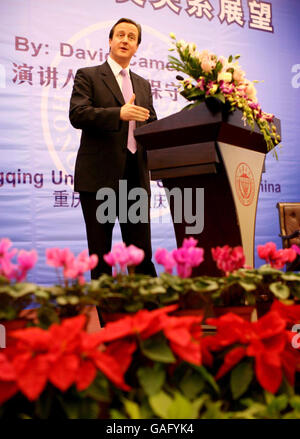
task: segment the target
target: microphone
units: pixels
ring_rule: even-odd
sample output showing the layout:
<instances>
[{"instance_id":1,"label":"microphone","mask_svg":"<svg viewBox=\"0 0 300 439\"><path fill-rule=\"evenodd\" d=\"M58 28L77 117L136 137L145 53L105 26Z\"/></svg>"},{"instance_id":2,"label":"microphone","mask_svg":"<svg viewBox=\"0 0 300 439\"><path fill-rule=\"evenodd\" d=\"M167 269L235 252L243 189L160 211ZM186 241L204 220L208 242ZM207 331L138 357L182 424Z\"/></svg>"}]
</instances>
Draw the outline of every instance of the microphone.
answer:
<instances>
[{"instance_id":1,"label":"microphone","mask_svg":"<svg viewBox=\"0 0 300 439\"><path fill-rule=\"evenodd\" d=\"M177 74L176 79L180 81L184 80L184 78L182 76L178 75Z\"/></svg>"}]
</instances>

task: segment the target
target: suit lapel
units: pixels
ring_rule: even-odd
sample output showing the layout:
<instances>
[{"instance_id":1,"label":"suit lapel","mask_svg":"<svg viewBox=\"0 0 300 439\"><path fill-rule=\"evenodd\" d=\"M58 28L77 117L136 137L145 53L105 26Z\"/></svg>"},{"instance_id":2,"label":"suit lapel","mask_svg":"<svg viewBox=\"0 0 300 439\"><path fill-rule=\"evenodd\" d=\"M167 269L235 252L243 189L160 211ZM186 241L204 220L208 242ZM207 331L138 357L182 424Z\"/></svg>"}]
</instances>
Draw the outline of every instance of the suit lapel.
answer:
<instances>
[{"instance_id":1,"label":"suit lapel","mask_svg":"<svg viewBox=\"0 0 300 439\"><path fill-rule=\"evenodd\" d=\"M124 105L125 103L123 95L117 82L114 75L107 62L106 62L100 66L100 73L102 77L103 80L114 95L115 97L121 105Z\"/></svg>"},{"instance_id":2,"label":"suit lapel","mask_svg":"<svg viewBox=\"0 0 300 439\"><path fill-rule=\"evenodd\" d=\"M112 71L107 62L99 66L101 76L103 80L108 87L111 91L121 106L125 104L124 98L119 86ZM136 105L140 105L141 87L139 79L134 73L130 71L130 75L134 92L136 96L135 103ZM140 122L136 122L137 127L143 124Z\"/></svg>"}]
</instances>

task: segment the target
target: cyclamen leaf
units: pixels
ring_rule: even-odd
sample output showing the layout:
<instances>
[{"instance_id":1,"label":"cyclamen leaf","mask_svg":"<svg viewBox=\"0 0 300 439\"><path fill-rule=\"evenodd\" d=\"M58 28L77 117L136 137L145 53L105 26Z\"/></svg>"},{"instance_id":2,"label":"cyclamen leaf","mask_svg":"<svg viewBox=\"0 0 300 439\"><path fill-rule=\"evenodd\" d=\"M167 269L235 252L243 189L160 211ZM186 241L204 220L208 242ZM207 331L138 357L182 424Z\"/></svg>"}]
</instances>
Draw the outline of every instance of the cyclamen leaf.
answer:
<instances>
[{"instance_id":1,"label":"cyclamen leaf","mask_svg":"<svg viewBox=\"0 0 300 439\"><path fill-rule=\"evenodd\" d=\"M246 283L248 282L239 281L238 283L244 290L248 292L252 291L256 289L256 285L253 283Z\"/></svg>"},{"instance_id":2,"label":"cyclamen leaf","mask_svg":"<svg viewBox=\"0 0 300 439\"><path fill-rule=\"evenodd\" d=\"M295 273L283 273L281 277L283 280L290 281L295 281L300 283L300 278L299 274Z\"/></svg>"},{"instance_id":3,"label":"cyclamen leaf","mask_svg":"<svg viewBox=\"0 0 300 439\"><path fill-rule=\"evenodd\" d=\"M271 291L277 298L282 299L286 299L288 298L290 294L290 290L288 286L283 284L280 282L275 282L269 285L270 292Z\"/></svg>"}]
</instances>

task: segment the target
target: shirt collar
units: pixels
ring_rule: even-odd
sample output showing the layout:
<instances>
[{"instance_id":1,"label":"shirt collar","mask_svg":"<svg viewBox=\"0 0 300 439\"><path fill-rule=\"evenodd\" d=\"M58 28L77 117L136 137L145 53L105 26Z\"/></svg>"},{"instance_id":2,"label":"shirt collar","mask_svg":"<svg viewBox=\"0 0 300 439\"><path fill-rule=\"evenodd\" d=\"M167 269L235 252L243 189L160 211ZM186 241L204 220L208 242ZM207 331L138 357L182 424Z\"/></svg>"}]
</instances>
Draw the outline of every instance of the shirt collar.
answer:
<instances>
[{"instance_id":1,"label":"shirt collar","mask_svg":"<svg viewBox=\"0 0 300 439\"><path fill-rule=\"evenodd\" d=\"M120 73L122 69L123 70L123 67L121 66L114 60L109 56L108 55L107 61L112 71L116 78ZM129 66L127 66L124 70L126 70L129 76Z\"/></svg>"}]
</instances>

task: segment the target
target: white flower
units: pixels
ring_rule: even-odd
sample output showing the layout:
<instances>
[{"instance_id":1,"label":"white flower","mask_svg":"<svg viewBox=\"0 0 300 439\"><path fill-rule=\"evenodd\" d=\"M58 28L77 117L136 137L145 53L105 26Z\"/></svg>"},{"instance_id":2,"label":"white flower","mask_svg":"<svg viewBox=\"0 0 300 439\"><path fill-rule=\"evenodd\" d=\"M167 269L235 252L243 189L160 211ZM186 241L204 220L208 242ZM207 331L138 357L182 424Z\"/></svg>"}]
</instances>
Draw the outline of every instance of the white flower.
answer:
<instances>
[{"instance_id":1,"label":"white flower","mask_svg":"<svg viewBox=\"0 0 300 439\"><path fill-rule=\"evenodd\" d=\"M232 80L232 73L228 72L225 72L221 71L218 75L218 79L217 79L219 83L222 79L225 82L231 82Z\"/></svg>"},{"instance_id":2,"label":"white flower","mask_svg":"<svg viewBox=\"0 0 300 439\"><path fill-rule=\"evenodd\" d=\"M196 48L196 44L194 43L189 43L188 46L190 55L191 55L193 56L195 52Z\"/></svg>"},{"instance_id":3,"label":"white flower","mask_svg":"<svg viewBox=\"0 0 300 439\"><path fill-rule=\"evenodd\" d=\"M179 40L177 43L177 45L181 50L185 50L188 45L189 44L184 41L186 40L181 39L183 40Z\"/></svg>"},{"instance_id":4,"label":"white flower","mask_svg":"<svg viewBox=\"0 0 300 439\"><path fill-rule=\"evenodd\" d=\"M245 76L245 72L238 66L234 68L233 77L234 80L240 83L243 82Z\"/></svg>"},{"instance_id":5,"label":"white flower","mask_svg":"<svg viewBox=\"0 0 300 439\"><path fill-rule=\"evenodd\" d=\"M248 98L255 102L256 102L256 90L252 82L248 82L246 85L245 91Z\"/></svg>"}]
</instances>

